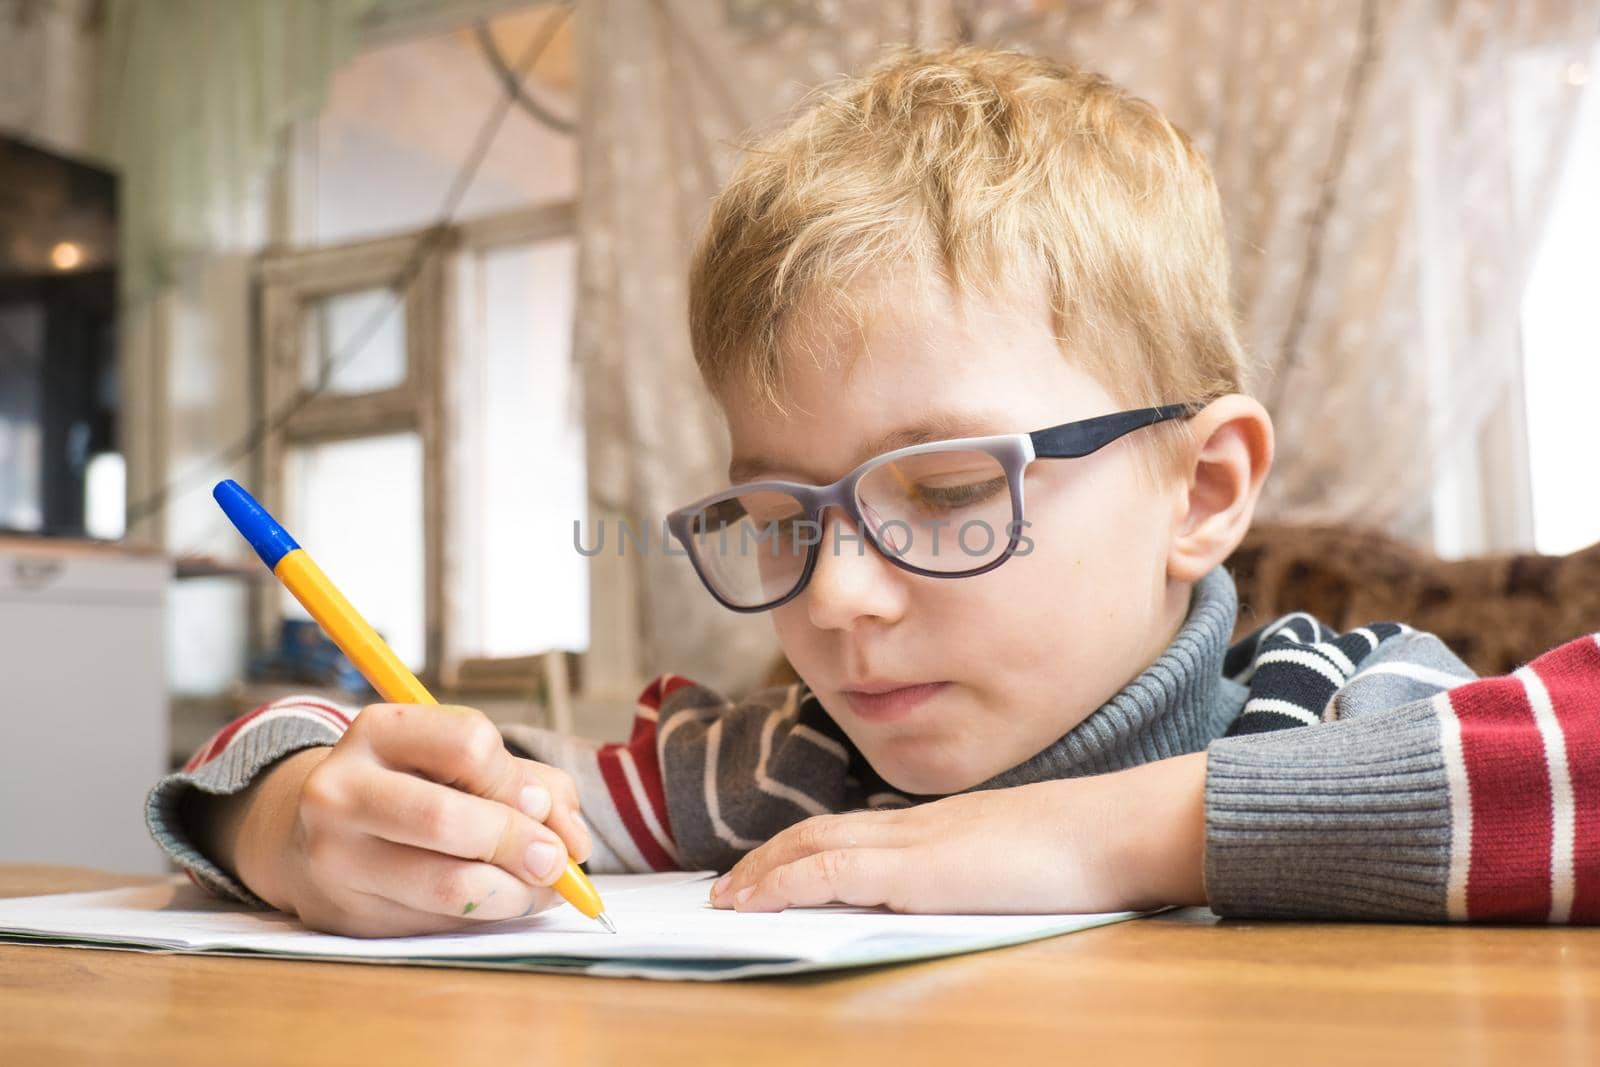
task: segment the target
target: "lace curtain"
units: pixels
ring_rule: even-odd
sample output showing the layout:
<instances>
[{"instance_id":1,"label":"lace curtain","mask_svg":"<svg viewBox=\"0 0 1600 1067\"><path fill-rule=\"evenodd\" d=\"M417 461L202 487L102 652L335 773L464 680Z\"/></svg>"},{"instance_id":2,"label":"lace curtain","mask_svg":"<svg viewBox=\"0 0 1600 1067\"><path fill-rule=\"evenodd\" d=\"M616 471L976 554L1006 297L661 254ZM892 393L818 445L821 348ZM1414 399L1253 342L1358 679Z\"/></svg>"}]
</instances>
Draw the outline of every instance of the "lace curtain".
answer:
<instances>
[{"instance_id":1,"label":"lace curtain","mask_svg":"<svg viewBox=\"0 0 1600 1067\"><path fill-rule=\"evenodd\" d=\"M1427 530L1434 479L1451 450L1469 447L1496 404L1518 386L1520 297L1578 97L1573 72L1591 55L1600 25L1600 4L1590 0L1394 0L1183 3L1122 1L1018 14L1014 5L974 5L972 33L979 40L1048 52L1100 70L1151 99L1193 135L1215 169L1229 225L1243 341L1258 363L1257 392L1272 412L1280 435L1279 458L1263 499L1264 516L1311 521L1357 521L1404 534Z\"/></svg>"},{"instance_id":2,"label":"lace curtain","mask_svg":"<svg viewBox=\"0 0 1600 1067\"><path fill-rule=\"evenodd\" d=\"M1274 0L999 0L803 3L798 0L587 0L579 6L583 207L578 355L588 380L592 494L600 514L655 528L666 510L716 486L726 460L720 418L698 387L684 324L684 264L707 203L734 160L730 142L773 123L812 84L864 67L884 44L963 41L1037 51L1102 71L1159 105L1193 136L1215 167L1229 224L1242 337L1259 366L1254 388L1276 418L1281 450L1261 509L1263 517L1357 521L1409 534L1426 529L1438 459L1471 440L1518 373L1518 311L1522 286L1582 78L1568 76L1590 55L1600 21L1600 0ZM668 668L736 689L755 681L774 647L768 623L722 611L699 588L686 562L654 551L635 560L644 672Z\"/></svg>"},{"instance_id":3,"label":"lace curtain","mask_svg":"<svg viewBox=\"0 0 1600 1067\"><path fill-rule=\"evenodd\" d=\"M238 242L246 194L261 183L281 148L281 137L295 119L316 113L334 67L355 50L361 19L383 0L236 0L223 6L206 0L166 0L160 3L110 0L106 33L106 73L101 111L103 147L121 172L121 286L140 302L172 282L184 259Z\"/></svg>"}]
</instances>

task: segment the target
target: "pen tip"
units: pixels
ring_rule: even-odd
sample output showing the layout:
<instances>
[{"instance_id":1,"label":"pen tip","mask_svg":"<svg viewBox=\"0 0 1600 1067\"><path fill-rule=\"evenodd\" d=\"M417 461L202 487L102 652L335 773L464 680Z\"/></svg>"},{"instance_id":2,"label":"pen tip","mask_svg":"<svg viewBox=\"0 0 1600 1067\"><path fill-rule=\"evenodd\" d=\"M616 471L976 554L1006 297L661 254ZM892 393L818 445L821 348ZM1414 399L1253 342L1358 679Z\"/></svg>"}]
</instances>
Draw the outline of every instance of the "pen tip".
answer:
<instances>
[{"instance_id":1,"label":"pen tip","mask_svg":"<svg viewBox=\"0 0 1600 1067\"><path fill-rule=\"evenodd\" d=\"M617 933L615 926L606 914L602 913L595 918L608 933L615 934Z\"/></svg>"}]
</instances>

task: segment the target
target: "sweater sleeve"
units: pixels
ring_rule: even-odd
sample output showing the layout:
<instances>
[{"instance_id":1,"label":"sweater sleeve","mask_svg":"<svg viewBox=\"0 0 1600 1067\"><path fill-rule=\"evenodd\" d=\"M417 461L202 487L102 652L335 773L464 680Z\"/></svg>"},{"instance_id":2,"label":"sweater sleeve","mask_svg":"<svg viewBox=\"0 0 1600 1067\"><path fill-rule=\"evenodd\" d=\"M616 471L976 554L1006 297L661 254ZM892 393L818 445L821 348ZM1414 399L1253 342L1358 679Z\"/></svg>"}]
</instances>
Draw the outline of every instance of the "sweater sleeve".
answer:
<instances>
[{"instance_id":1,"label":"sweater sleeve","mask_svg":"<svg viewBox=\"0 0 1600 1067\"><path fill-rule=\"evenodd\" d=\"M267 704L231 722L201 746L181 770L161 778L147 797L146 822L154 839L169 858L199 884L225 897L265 908L266 904L198 848L184 821L186 802L196 793L223 796L235 794L247 788L265 768L304 748L333 745L348 727L356 711L310 697L292 696Z\"/></svg>"},{"instance_id":2,"label":"sweater sleeve","mask_svg":"<svg viewBox=\"0 0 1600 1067\"><path fill-rule=\"evenodd\" d=\"M1376 626L1337 637L1304 629L1275 645L1264 639L1253 656L1250 699L1235 729L1207 749L1205 886L1212 909L1225 916L1375 919L1421 921L1523 921L1592 923L1600 920L1600 635L1570 641L1510 675L1477 680L1435 637L1397 626L1383 638ZM1269 684L1268 668L1284 672ZM1287 681L1291 666L1303 677Z\"/></svg>"}]
</instances>

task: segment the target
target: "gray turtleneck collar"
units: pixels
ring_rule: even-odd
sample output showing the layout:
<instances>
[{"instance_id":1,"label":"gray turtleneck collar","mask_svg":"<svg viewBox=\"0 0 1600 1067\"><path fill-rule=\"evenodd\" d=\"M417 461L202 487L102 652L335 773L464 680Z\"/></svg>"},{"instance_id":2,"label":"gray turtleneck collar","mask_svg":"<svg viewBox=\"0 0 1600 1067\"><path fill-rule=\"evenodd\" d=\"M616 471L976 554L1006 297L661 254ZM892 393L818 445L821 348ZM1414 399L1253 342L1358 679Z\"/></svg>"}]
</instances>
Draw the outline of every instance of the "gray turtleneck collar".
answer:
<instances>
[{"instance_id":1,"label":"gray turtleneck collar","mask_svg":"<svg viewBox=\"0 0 1600 1067\"><path fill-rule=\"evenodd\" d=\"M1222 667L1236 617L1237 596L1232 577L1219 565L1194 585L1188 617L1166 652L1101 707L1037 755L973 788L992 789L1056 779L1106 773L1203 749L1211 741L1221 736L1241 711L1247 694L1245 687L1222 676Z\"/></svg>"}]
</instances>

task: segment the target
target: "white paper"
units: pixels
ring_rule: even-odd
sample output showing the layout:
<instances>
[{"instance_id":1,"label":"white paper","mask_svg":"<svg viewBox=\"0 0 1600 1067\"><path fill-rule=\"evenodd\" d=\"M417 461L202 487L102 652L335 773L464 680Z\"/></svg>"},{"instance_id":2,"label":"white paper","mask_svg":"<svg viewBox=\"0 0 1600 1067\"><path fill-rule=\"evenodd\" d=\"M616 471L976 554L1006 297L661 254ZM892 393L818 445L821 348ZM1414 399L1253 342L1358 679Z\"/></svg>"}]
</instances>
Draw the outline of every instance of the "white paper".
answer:
<instances>
[{"instance_id":1,"label":"white paper","mask_svg":"<svg viewBox=\"0 0 1600 1067\"><path fill-rule=\"evenodd\" d=\"M1042 916L903 915L868 909L830 907L747 914L713 909L708 904L709 873L597 876L594 881L619 932L613 936L566 905L530 918L497 922L455 933L390 939L349 938L310 931L282 913L253 911L218 899L180 879L152 886L89 893L0 900L0 938L188 952L252 953L352 961L570 971L594 974L709 979L861 966L967 952L1051 936L1136 917L1136 912Z\"/></svg>"}]
</instances>

